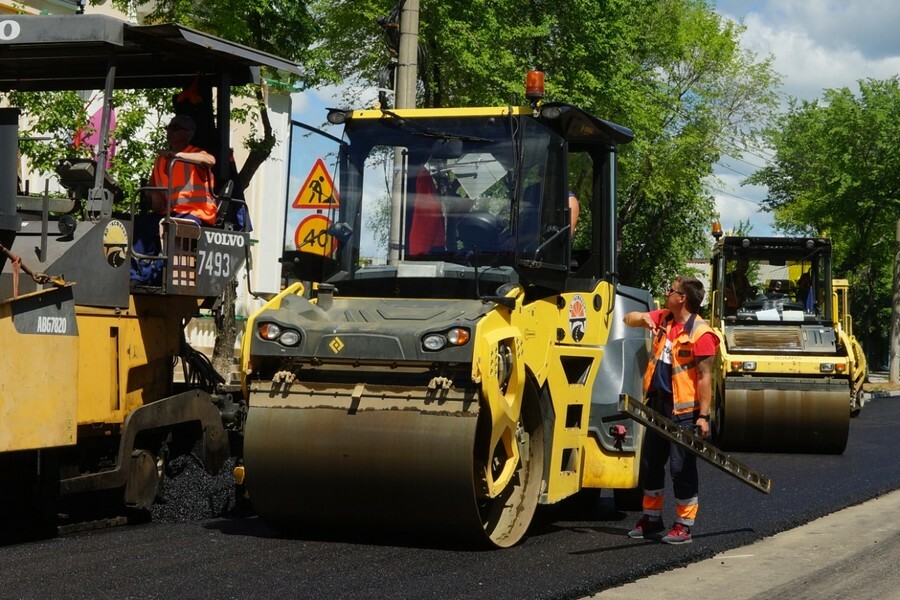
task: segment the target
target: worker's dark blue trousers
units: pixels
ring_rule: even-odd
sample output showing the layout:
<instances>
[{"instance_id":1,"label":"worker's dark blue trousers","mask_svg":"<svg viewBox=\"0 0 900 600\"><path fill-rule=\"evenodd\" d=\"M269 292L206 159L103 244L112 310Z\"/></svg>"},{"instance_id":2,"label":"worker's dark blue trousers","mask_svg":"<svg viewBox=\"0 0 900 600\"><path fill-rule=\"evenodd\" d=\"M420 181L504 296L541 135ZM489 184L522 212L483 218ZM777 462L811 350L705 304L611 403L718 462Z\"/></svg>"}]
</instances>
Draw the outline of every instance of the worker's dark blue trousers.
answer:
<instances>
[{"instance_id":1,"label":"worker's dark blue trousers","mask_svg":"<svg viewBox=\"0 0 900 600\"><path fill-rule=\"evenodd\" d=\"M646 509L649 501L648 497L661 498L665 485L665 465L668 460L673 484L673 491L676 503L676 522L681 522L686 525L692 525L694 520L687 515L695 514L699 487L696 456L680 446L656 434L648 429L645 433L642 447L640 471L641 486L644 491ZM672 414L672 398L656 398L648 400L648 406L685 428L690 428L694 423L696 415L689 413L676 416ZM651 512L645 510L646 514L658 516L658 508Z\"/></svg>"}]
</instances>

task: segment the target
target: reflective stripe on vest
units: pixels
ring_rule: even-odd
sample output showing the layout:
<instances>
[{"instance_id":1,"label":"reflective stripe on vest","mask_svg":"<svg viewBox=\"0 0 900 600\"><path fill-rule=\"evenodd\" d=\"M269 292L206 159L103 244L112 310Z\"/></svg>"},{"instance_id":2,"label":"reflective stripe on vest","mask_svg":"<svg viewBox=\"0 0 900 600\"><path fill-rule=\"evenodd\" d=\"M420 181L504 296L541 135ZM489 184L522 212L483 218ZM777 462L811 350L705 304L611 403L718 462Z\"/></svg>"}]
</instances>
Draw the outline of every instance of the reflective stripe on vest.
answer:
<instances>
[{"instance_id":1,"label":"reflective stripe on vest","mask_svg":"<svg viewBox=\"0 0 900 600\"><path fill-rule=\"evenodd\" d=\"M697 362L691 349L694 343L704 334L713 331L700 317L694 314L686 322L684 328L672 342L671 356L672 366L673 414L684 414L699 409L699 396L697 390ZM651 358L644 376L644 390L645 394L649 391L656 365L664 352L669 329L674 321L671 311L663 320L663 324L653 342Z\"/></svg>"}]
</instances>

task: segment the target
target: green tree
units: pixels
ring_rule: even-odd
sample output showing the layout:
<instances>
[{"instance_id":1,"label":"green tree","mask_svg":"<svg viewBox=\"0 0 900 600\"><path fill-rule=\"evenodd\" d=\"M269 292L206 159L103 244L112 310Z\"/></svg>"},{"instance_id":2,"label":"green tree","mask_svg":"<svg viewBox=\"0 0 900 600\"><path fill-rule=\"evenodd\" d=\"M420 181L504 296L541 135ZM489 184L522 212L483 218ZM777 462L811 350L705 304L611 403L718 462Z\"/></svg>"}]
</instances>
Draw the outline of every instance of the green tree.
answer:
<instances>
[{"instance_id":1,"label":"green tree","mask_svg":"<svg viewBox=\"0 0 900 600\"><path fill-rule=\"evenodd\" d=\"M774 214L776 229L789 234L826 236L831 238L834 248L834 275L851 281L853 312L857 317L857 335L861 335L871 361L874 348L885 339L884 333L890 330L895 228L900 209L900 109L900 81L896 76L885 80L861 79L857 95L847 88L825 90L821 101L792 102L788 111L769 133L770 144L776 153L771 165L756 172L748 181L768 186L768 196L764 203Z\"/></svg>"},{"instance_id":2,"label":"green tree","mask_svg":"<svg viewBox=\"0 0 900 600\"><path fill-rule=\"evenodd\" d=\"M60 160L70 158L87 158L93 155L93 147L75 143L79 131L85 136L95 133L90 123L88 109L90 102L78 93L70 91L34 93L14 91L6 94L10 104L19 107L29 118L21 133L20 151L30 159L32 168L43 174L51 174ZM110 175L124 191L124 204L117 209L125 209L152 168L155 150L165 144L165 138L160 127L154 128L148 136L141 134L148 122L157 123L168 116L168 94L157 90L146 92L116 90L112 102L116 110L116 126L113 136L115 140L115 160L111 161Z\"/></svg>"},{"instance_id":3,"label":"green tree","mask_svg":"<svg viewBox=\"0 0 900 600\"><path fill-rule=\"evenodd\" d=\"M431 107L523 103L524 73L533 67L545 71L548 99L570 102L635 130L635 141L622 149L619 177L620 271L623 281L636 285L655 287L681 270L687 259L709 246L708 231L716 209L704 183L722 153L736 156L757 137L759 126L775 108L774 87L778 81L767 60L761 61L738 47L742 28L724 20L704 0L570 0L562 3L543 0L474 0L468 3L420 1L419 105ZM359 99L353 94L365 86L392 87L386 69L395 59L396 26L375 27L375 23L398 6L390 0L358 0L352 3L312 0L310 7L320 24L320 48L329 73L358 82L344 101L352 105Z\"/></svg>"}]
</instances>

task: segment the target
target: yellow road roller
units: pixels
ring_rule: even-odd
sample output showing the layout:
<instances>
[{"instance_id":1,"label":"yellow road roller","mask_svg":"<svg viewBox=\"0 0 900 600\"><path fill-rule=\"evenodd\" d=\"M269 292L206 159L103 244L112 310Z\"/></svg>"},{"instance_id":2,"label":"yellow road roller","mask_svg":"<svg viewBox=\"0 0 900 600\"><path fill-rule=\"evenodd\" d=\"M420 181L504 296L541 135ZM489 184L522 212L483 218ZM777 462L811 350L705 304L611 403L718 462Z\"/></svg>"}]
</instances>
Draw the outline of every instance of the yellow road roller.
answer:
<instances>
[{"instance_id":1,"label":"yellow road roller","mask_svg":"<svg viewBox=\"0 0 900 600\"><path fill-rule=\"evenodd\" d=\"M584 490L614 489L623 502L637 487L641 428L616 407L621 392L639 397L648 344L642 330L628 331L621 319L626 312L651 308L651 294L616 282L616 148L632 139L632 131L562 102L519 107L330 111L328 121L343 124L343 135L329 162L335 185L315 210L319 225L300 236L283 261L293 282L250 317L242 346L243 384L248 401L243 460L237 471L255 510L272 528L299 534L317 530L405 534L499 547L509 547L523 539L538 504L552 504ZM580 182L578 216L571 202L574 182ZM377 245L377 231L386 232L387 244Z\"/></svg>"},{"instance_id":2,"label":"yellow road roller","mask_svg":"<svg viewBox=\"0 0 900 600\"><path fill-rule=\"evenodd\" d=\"M856 383L853 343L840 321L831 270L832 245L828 238L718 236L711 259L711 324L721 341L713 397L712 426L717 444L729 450L842 454L846 446L854 397L861 389L861 381Z\"/></svg>"}]
</instances>

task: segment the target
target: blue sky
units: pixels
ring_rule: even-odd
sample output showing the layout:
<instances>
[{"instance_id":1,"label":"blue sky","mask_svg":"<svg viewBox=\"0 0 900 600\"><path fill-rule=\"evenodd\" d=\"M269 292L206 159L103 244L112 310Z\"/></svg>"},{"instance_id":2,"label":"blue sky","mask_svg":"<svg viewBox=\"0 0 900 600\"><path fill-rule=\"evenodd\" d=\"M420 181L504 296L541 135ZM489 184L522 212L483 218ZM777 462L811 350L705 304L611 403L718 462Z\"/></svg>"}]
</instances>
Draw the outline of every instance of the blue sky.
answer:
<instances>
[{"instance_id":1,"label":"blue sky","mask_svg":"<svg viewBox=\"0 0 900 600\"><path fill-rule=\"evenodd\" d=\"M820 98L824 89L847 87L854 91L858 90L857 81L866 78L884 79L900 73L900 3L893 0L719 0L712 3L720 14L743 24L746 29L741 38L743 46L761 57L772 56L775 70L782 75L782 100L791 97L808 100ZM749 220L755 235L773 235L771 215L760 210L759 204L766 194L765 187L740 185L746 177L771 159L772 153L763 149L756 154L746 154L739 158L724 157L716 169L717 182L709 182L725 229L731 229L741 221ZM339 88L327 88L294 95L294 118L312 125L324 124L326 107L341 105ZM314 157L301 158L301 154L313 154L320 150L307 138L301 144L295 141L289 194L292 199L311 168ZM374 99L375 91L369 90L369 97Z\"/></svg>"}]
</instances>

